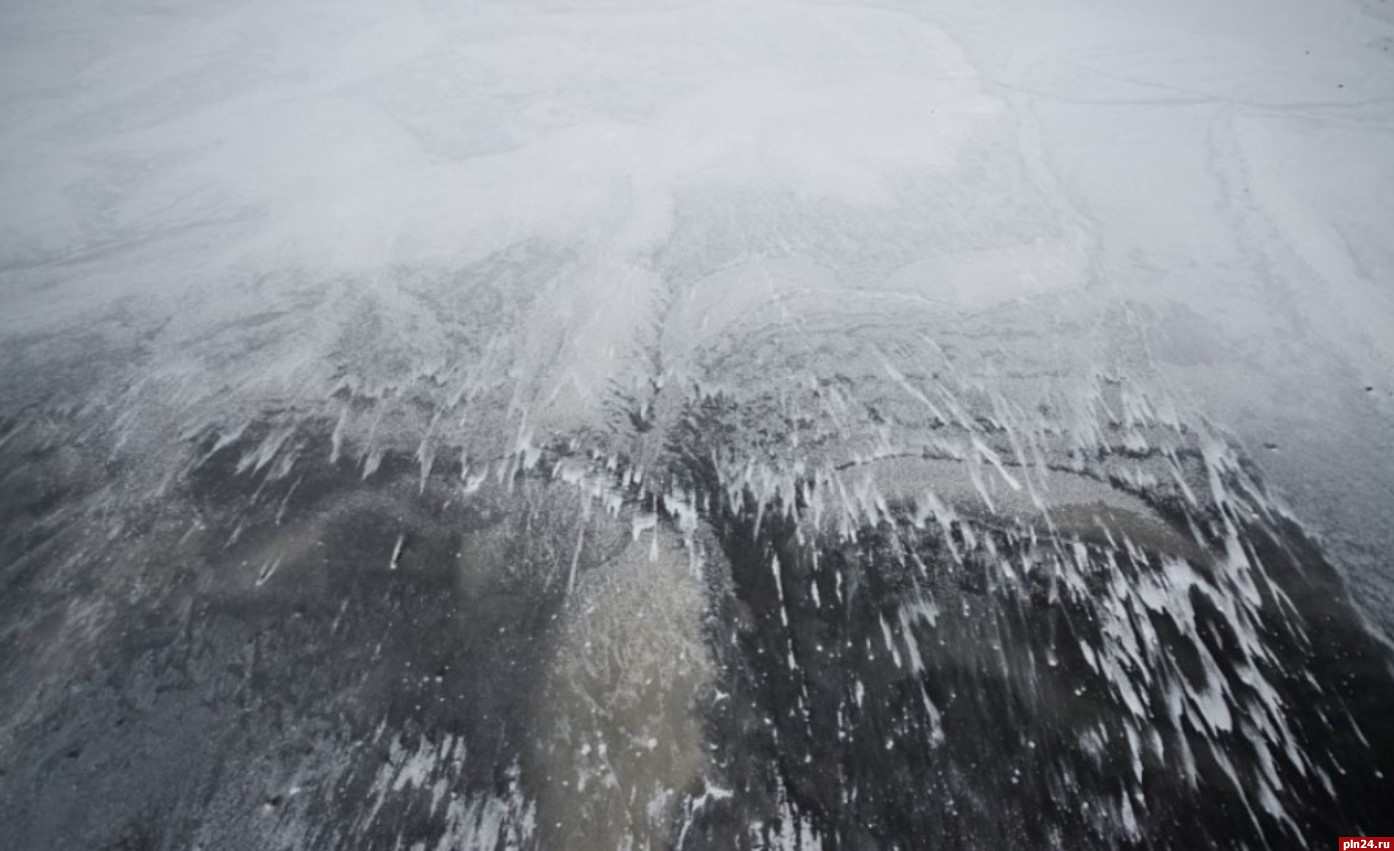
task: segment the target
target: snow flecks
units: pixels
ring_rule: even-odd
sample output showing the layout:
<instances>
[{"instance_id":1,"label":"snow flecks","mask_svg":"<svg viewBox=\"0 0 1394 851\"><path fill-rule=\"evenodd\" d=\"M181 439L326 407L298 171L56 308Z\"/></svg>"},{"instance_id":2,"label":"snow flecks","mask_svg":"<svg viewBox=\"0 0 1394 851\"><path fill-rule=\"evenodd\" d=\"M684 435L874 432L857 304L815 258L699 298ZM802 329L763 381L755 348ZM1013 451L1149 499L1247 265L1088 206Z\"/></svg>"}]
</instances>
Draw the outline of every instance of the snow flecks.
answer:
<instances>
[{"instance_id":1,"label":"snow flecks","mask_svg":"<svg viewBox=\"0 0 1394 851\"><path fill-rule=\"evenodd\" d=\"M785 599L780 561L776 554L771 559L770 567L777 593L777 598L779 602L781 623L787 631L789 623L787 603Z\"/></svg>"},{"instance_id":2,"label":"snow flecks","mask_svg":"<svg viewBox=\"0 0 1394 851\"><path fill-rule=\"evenodd\" d=\"M1123 727L1128 745L1133 771L1135 783L1141 784L1143 777L1142 745L1134 724L1124 721Z\"/></svg>"},{"instance_id":3,"label":"snow flecks","mask_svg":"<svg viewBox=\"0 0 1394 851\"><path fill-rule=\"evenodd\" d=\"M938 407L924 393L912 386L903 374L893 366L889 359L881 355L883 366L887 374L914 399L926 407L937 422L941 424L947 423L948 419Z\"/></svg>"},{"instance_id":4,"label":"snow flecks","mask_svg":"<svg viewBox=\"0 0 1394 851\"><path fill-rule=\"evenodd\" d=\"M658 517L656 513L640 511L635 513L631 520L631 536L633 541L638 541L642 533L656 529L658 522Z\"/></svg>"},{"instance_id":5,"label":"snow flecks","mask_svg":"<svg viewBox=\"0 0 1394 851\"><path fill-rule=\"evenodd\" d=\"M991 464L1005 483L1014 491L1020 491L1022 487L1021 483L1006 470L998 453L983 442L979 436L975 434L971 439L972 448L979 458Z\"/></svg>"},{"instance_id":6,"label":"snow flecks","mask_svg":"<svg viewBox=\"0 0 1394 851\"><path fill-rule=\"evenodd\" d=\"M684 846L687 836L697 815L708 807L733 798L735 794L732 790L713 785L707 781L700 795L691 796L688 800L685 816L674 847L681 850Z\"/></svg>"},{"instance_id":7,"label":"snow flecks","mask_svg":"<svg viewBox=\"0 0 1394 851\"><path fill-rule=\"evenodd\" d=\"M932 747L940 747L945 741L945 735L941 713L930 697L923 681L920 682L920 694L929 726L927 742Z\"/></svg>"},{"instance_id":8,"label":"snow flecks","mask_svg":"<svg viewBox=\"0 0 1394 851\"><path fill-rule=\"evenodd\" d=\"M283 558L279 556L268 560L264 563L255 582L256 586L260 586L266 583L274 574L282 562Z\"/></svg>"},{"instance_id":9,"label":"snow flecks","mask_svg":"<svg viewBox=\"0 0 1394 851\"><path fill-rule=\"evenodd\" d=\"M418 493L424 493L429 478L434 465L435 455L435 446L429 435L419 443L415 456L420 470Z\"/></svg>"},{"instance_id":10,"label":"snow flecks","mask_svg":"<svg viewBox=\"0 0 1394 851\"><path fill-rule=\"evenodd\" d=\"M346 404L341 410L330 438L331 448L329 461L331 465L337 464L342 452L345 431L349 418L349 408Z\"/></svg>"},{"instance_id":11,"label":"snow flecks","mask_svg":"<svg viewBox=\"0 0 1394 851\"><path fill-rule=\"evenodd\" d=\"M1225 752L1241 738L1254 756L1256 792L1265 812L1282 822L1288 818L1275 791L1280 787L1275 759L1285 759L1299 775L1308 773L1307 760L1294 742L1280 697L1268 678L1277 664L1258 635L1263 597L1257 588L1263 574L1238 541L1238 532L1226 518L1219 523L1222 537L1209 570L1203 572L1179 556L1163 555L1159 563L1149 562L1128 538L1097 551L1074 541L1068 572L1083 575L1102 574L1106 579L1104 599L1095 607L1101 640L1096 646L1081 640L1080 657L1108 682L1114 695L1140 723L1151 723L1150 693L1164 694L1164 716L1206 738L1211 747ZM1225 621L1234 640L1229 652L1239 654L1221 665L1202 625L1203 616L1196 604L1203 598ZM1184 732L1175 739L1174 753L1189 784L1198 778ZM1153 619L1168 619L1190 650L1160 645ZM1137 783L1141 783L1141 729L1124 724ZM1170 659L1176 653L1192 653L1199 664L1199 676L1184 675ZM1159 759L1163 744L1153 728L1149 733ZM1225 769L1237 778L1239 769L1230 761ZM1077 585L1073 593L1089 594Z\"/></svg>"},{"instance_id":12,"label":"snow flecks","mask_svg":"<svg viewBox=\"0 0 1394 851\"><path fill-rule=\"evenodd\" d=\"M585 522L578 523L576 541L569 567L566 589L568 596L574 591L577 571L581 556L584 542Z\"/></svg>"},{"instance_id":13,"label":"snow flecks","mask_svg":"<svg viewBox=\"0 0 1394 851\"><path fill-rule=\"evenodd\" d=\"M890 654L894 665L898 668L903 667L902 659L889 625L885 619L883 614L879 619L881 629L884 643L887 650Z\"/></svg>"},{"instance_id":14,"label":"snow flecks","mask_svg":"<svg viewBox=\"0 0 1394 851\"><path fill-rule=\"evenodd\" d=\"M511 459L516 459L516 469L524 471L533 469L541 458L542 453L540 448L535 445L534 438L536 429L528 424L526 411L519 424L518 430L510 456Z\"/></svg>"},{"instance_id":15,"label":"snow flecks","mask_svg":"<svg viewBox=\"0 0 1394 851\"><path fill-rule=\"evenodd\" d=\"M777 789L776 814L773 820L751 826L751 841L754 847L772 851L822 851L822 842L811 820L799 813L781 782Z\"/></svg>"},{"instance_id":16,"label":"snow flecks","mask_svg":"<svg viewBox=\"0 0 1394 851\"><path fill-rule=\"evenodd\" d=\"M933 629L937 624L939 612L938 607L927 591L921 590L918 595L907 601L902 607L902 615L907 625L917 622L923 623Z\"/></svg>"},{"instance_id":17,"label":"snow flecks","mask_svg":"<svg viewBox=\"0 0 1394 851\"><path fill-rule=\"evenodd\" d=\"M385 456L385 448L380 446L369 448L363 456L362 461L362 479L366 480L372 476L379 468Z\"/></svg>"},{"instance_id":18,"label":"snow flecks","mask_svg":"<svg viewBox=\"0 0 1394 851\"><path fill-rule=\"evenodd\" d=\"M275 459L297 428L292 424L273 428L262 440L256 448L244 454L237 464L236 472L240 474L250 471L260 471ZM281 475L289 472L288 465ZM270 476L275 479L280 476Z\"/></svg>"},{"instance_id":19,"label":"snow flecks","mask_svg":"<svg viewBox=\"0 0 1394 851\"><path fill-rule=\"evenodd\" d=\"M244 421L233 428L221 431L211 447L199 462L205 461L240 440L250 425L249 422Z\"/></svg>"},{"instance_id":20,"label":"snow flecks","mask_svg":"<svg viewBox=\"0 0 1394 851\"><path fill-rule=\"evenodd\" d=\"M286 493L281 500L276 513L274 521L276 525L280 525L284 518L288 509L291 498L304 480L303 474L288 488Z\"/></svg>"},{"instance_id":21,"label":"snow flecks","mask_svg":"<svg viewBox=\"0 0 1394 851\"><path fill-rule=\"evenodd\" d=\"M986 506L989 513L995 513L996 509L981 476L979 463L971 463L967 468L972 484L982 501Z\"/></svg>"},{"instance_id":22,"label":"snow flecks","mask_svg":"<svg viewBox=\"0 0 1394 851\"><path fill-rule=\"evenodd\" d=\"M918 675L925 670L924 662L919 650L918 644L911 626L911 619L918 610L918 606L902 605L899 611L899 619L901 634L904 640L910 661L912 673Z\"/></svg>"},{"instance_id":23,"label":"snow flecks","mask_svg":"<svg viewBox=\"0 0 1394 851\"><path fill-rule=\"evenodd\" d=\"M417 845L436 851L491 851L497 847L520 848L530 844L536 833L535 804L522 795L519 780L520 770L516 763L505 772L508 782L502 793L460 794L466 755L463 741L447 733L437 742L422 736L410 747L399 736L391 739L386 757L369 790L367 806L354 824L354 831L360 835L377 822L379 814L389 800L423 811L440 832L439 838Z\"/></svg>"},{"instance_id":24,"label":"snow flecks","mask_svg":"<svg viewBox=\"0 0 1394 851\"><path fill-rule=\"evenodd\" d=\"M1126 791L1120 793L1119 806L1119 816L1123 833L1130 841L1135 842L1139 841L1142 835L1140 826L1135 813L1130 795Z\"/></svg>"},{"instance_id":25,"label":"snow flecks","mask_svg":"<svg viewBox=\"0 0 1394 851\"><path fill-rule=\"evenodd\" d=\"M933 491L927 490L923 494L924 503L920 513L916 515L918 524L922 525L925 517L933 517L938 524L944 541L956 563L962 566L962 555L952 533L952 526L958 521L957 514L947 507Z\"/></svg>"},{"instance_id":26,"label":"snow flecks","mask_svg":"<svg viewBox=\"0 0 1394 851\"><path fill-rule=\"evenodd\" d=\"M481 488L487 478L488 472L487 467L476 473L466 474L460 487L460 491L463 496L469 496L478 492Z\"/></svg>"}]
</instances>

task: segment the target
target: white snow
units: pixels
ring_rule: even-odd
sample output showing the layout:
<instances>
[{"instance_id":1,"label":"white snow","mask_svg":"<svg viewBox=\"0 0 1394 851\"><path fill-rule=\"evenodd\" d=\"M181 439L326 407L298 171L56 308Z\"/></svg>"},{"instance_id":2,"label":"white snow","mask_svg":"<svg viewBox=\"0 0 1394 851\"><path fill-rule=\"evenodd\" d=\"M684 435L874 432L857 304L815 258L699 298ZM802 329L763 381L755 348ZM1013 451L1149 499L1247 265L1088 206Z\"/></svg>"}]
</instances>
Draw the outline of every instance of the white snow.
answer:
<instances>
[{"instance_id":1,"label":"white snow","mask_svg":"<svg viewBox=\"0 0 1394 851\"><path fill-rule=\"evenodd\" d=\"M323 394L332 355L367 311L390 330L397 359L363 351L345 380L371 396L423 375L465 377L446 340L453 318L430 315L431 276L529 242L554 260L509 279L532 307L491 348L499 368L513 370L515 411L531 410L539 428L590 415L610 380L635 374L628 356L670 284L647 259L729 219L751 229L752 250L730 260L697 252L682 271L692 286L656 338L674 358L736 324L800 320L802 305L854 296L879 311L910 303L972 312L1023 299L1042 302L1042 318L1117 315L1082 355L1106 358L1196 398L1223 419L1292 448L1274 461L1294 489L1339 500L1323 519L1374 507L1394 460L1335 461L1328 476L1298 477L1345 451L1364 456L1390 423L1394 297L1388 289L1394 101L1390 14L1371 2L1151 0L1113 9L1081 0L1026 7L1006 0L831 5L789 2L669 4L435 3L102 3L75 1L6 7L0 79L0 254L3 336L64 329L124 306L155 327L150 368L166 405L227 405ZM1073 343L1039 353L1050 367L1078 368ZM938 418L940 407L888 362L888 370ZM250 337L261 345L246 357L226 358Z\"/></svg>"}]
</instances>

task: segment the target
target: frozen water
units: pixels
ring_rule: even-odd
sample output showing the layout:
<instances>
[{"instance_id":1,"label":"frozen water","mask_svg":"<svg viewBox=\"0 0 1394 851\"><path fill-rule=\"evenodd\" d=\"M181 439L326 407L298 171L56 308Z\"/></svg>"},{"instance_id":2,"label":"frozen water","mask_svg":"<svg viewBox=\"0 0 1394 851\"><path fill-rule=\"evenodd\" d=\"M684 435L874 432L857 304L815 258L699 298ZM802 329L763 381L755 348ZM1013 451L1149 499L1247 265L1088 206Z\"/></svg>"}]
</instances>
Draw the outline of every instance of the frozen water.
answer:
<instances>
[{"instance_id":1,"label":"frozen water","mask_svg":"<svg viewBox=\"0 0 1394 851\"><path fill-rule=\"evenodd\" d=\"M1378 709L1391 687L1394 524L1394 13L1376 0L779 2L56 2L0 9L0 705L0 811L32 847L180 846L435 847L904 847L981 836L997 845L1298 845L1387 826L1394 735ZM669 672L656 685L620 657Z\"/></svg>"}]
</instances>

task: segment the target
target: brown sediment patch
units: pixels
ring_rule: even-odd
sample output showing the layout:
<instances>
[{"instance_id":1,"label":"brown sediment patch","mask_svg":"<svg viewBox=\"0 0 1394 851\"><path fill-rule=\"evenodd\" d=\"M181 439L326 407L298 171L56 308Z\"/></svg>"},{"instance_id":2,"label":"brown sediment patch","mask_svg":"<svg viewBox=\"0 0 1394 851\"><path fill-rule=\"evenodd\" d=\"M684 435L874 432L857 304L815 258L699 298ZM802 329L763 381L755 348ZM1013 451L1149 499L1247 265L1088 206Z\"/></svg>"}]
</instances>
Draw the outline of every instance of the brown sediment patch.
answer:
<instances>
[{"instance_id":1,"label":"brown sediment patch","mask_svg":"<svg viewBox=\"0 0 1394 851\"><path fill-rule=\"evenodd\" d=\"M1076 505L1102 504L1141 516L1154 514L1142 499L1119 490L1108 483L1058 470L1049 470L1046 489L1036 484L1033 491L1026 483L1028 475L1039 476L1039 469L1008 468L1018 487L1007 485L1001 474L989 464L981 464L977 461L912 457L896 457L867 461L848 468L842 475L849 484L869 476L886 499L897 500L917 499L930 491L944 501L971 511L988 510L983 493L991 499L991 513L1000 517L1018 516L1023 519L1040 514L1040 504L1053 516L1058 508ZM976 465L979 482L975 486L969 465Z\"/></svg>"},{"instance_id":2,"label":"brown sediment patch","mask_svg":"<svg viewBox=\"0 0 1394 851\"><path fill-rule=\"evenodd\" d=\"M1116 539L1123 535L1143 552L1181 557L1197 567L1208 567L1214 564L1214 554L1192 538L1184 535L1153 512L1140 513L1098 501L1086 504L1070 504L1053 507L1050 512L1052 519L1060 531L1077 533L1082 540L1099 543L1105 543L1110 535Z\"/></svg>"},{"instance_id":3,"label":"brown sediment patch","mask_svg":"<svg viewBox=\"0 0 1394 851\"><path fill-rule=\"evenodd\" d=\"M1116 539L1124 535L1142 551L1176 555L1202 567L1213 563L1213 555L1169 522L1144 500L1104 482L1058 470L1049 471L1049 489L1036 488L1037 505L1025 484L1017 490L1005 485L1000 475L988 465L980 467L980 484L993 501L991 512L969 474L966 466L977 462L936 459L898 458L874 460L851 468L843 476L854 483L859 475L870 477L884 498L896 501L917 500L931 492L967 518L993 525L1009 518L1042 529L1051 524L1059 533L1077 535L1081 540L1103 543L1108 539L1103 530L1107 528ZM1026 474L1017 467L1012 471L1021 485Z\"/></svg>"},{"instance_id":4,"label":"brown sediment patch","mask_svg":"<svg viewBox=\"0 0 1394 851\"><path fill-rule=\"evenodd\" d=\"M531 757L539 781L537 819L542 847L605 851L621 847L642 848L662 846L686 796L708 767L703 724L695 709L700 692L713 681L714 667L702 634L705 592L683 552L660 531L657 542L646 532L614 558L584 575L568 604L558 636L555 655L540 690L539 729Z\"/></svg>"}]
</instances>

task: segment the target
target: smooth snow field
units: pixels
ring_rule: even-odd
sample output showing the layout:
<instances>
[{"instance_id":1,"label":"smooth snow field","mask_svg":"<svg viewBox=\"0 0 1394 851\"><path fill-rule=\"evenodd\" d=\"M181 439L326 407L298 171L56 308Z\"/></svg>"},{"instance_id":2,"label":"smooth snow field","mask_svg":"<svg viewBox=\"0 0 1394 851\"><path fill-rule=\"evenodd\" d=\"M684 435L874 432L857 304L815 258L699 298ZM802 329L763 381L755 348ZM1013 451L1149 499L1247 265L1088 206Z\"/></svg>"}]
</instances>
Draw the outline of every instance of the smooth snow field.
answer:
<instances>
[{"instance_id":1,"label":"smooth snow field","mask_svg":"<svg viewBox=\"0 0 1394 851\"><path fill-rule=\"evenodd\" d=\"M1394 1L1378 0L880 0L876 2L11 0L0 7L0 847L18 849L527 849L1305 849L1394 830Z\"/></svg>"}]
</instances>

